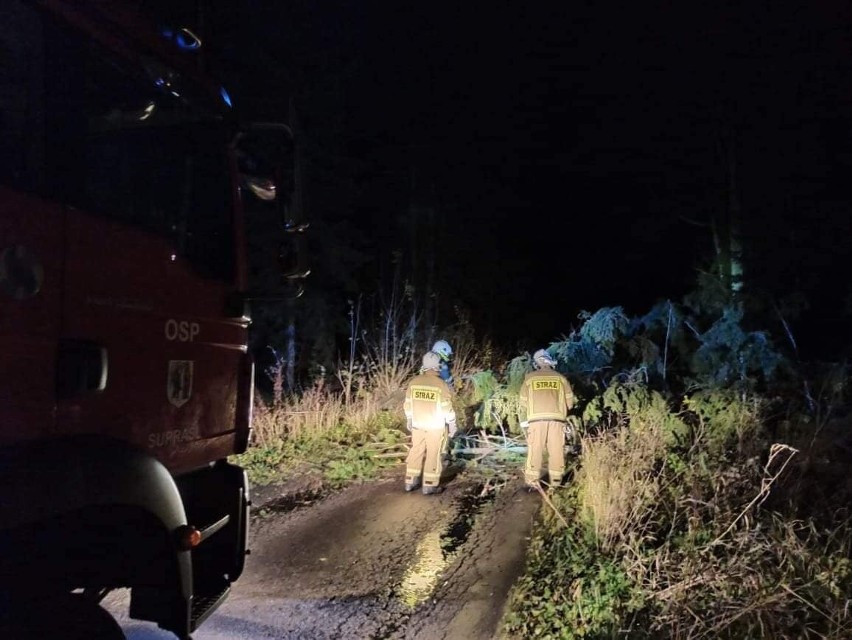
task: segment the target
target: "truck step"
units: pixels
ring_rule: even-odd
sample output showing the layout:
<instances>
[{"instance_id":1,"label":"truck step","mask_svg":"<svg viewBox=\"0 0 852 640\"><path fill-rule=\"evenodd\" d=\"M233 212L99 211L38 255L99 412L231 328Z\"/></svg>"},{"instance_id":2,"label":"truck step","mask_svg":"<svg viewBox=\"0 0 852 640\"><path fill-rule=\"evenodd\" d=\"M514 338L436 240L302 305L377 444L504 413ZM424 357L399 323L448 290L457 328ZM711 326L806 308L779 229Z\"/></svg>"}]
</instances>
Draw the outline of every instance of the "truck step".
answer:
<instances>
[{"instance_id":1,"label":"truck step","mask_svg":"<svg viewBox=\"0 0 852 640\"><path fill-rule=\"evenodd\" d=\"M194 631L222 604L227 597L230 591L230 585L218 593L207 595L201 594L197 594L193 597L191 615L191 629Z\"/></svg>"}]
</instances>

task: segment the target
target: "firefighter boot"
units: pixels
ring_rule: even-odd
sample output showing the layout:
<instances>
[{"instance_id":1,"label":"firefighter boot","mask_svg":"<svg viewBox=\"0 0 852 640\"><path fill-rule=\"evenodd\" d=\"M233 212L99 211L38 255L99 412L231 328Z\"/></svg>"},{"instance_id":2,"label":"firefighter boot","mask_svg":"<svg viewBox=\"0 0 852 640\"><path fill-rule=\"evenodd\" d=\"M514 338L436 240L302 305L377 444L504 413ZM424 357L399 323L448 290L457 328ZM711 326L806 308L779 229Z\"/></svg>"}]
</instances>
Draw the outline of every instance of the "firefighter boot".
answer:
<instances>
[{"instance_id":1,"label":"firefighter boot","mask_svg":"<svg viewBox=\"0 0 852 640\"><path fill-rule=\"evenodd\" d=\"M413 491L417 489L421 486L421 482L419 478L415 479L407 479L405 485L405 492L409 492Z\"/></svg>"},{"instance_id":2,"label":"firefighter boot","mask_svg":"<svg viewBox=\"0 0 852 640\"><path fill-rule=\"evenodd\" d=\"M424 486L422 491L423 495L436 495L442 493L444 490L444 488L440 486Z\"/></svg>"},{"instance_id":3,"label":"firefighter boot","mask_svg":"<svg viewBox=\"0 0 852 640\"><path fill-rule=\"evenodd\" d=\"M548 481L547 485L550 490L555 490L561 488L563 485L564 472L550 472L548 475Z\"/></svg>"}]
</instances>

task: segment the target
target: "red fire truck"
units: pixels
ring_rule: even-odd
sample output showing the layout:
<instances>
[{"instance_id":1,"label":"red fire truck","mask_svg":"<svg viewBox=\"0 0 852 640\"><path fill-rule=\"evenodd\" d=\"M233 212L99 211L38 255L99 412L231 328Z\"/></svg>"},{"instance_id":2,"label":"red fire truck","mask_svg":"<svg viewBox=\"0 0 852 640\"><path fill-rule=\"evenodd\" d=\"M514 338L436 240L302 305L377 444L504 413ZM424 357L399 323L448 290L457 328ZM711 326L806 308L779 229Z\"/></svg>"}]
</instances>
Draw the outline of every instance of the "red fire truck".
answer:
<instances>
[{"instance_id":1,"label":"red fire truck","mask_svg":"<svg viewBox=\"0 0 852 640\"><path fill-rule=\"evenodd\" d=\"M250 435L254 362L247 352L246 255L241 198L252 188L266 201L276 198L274 182L245 174L245 166L259 166L241 150L227 91L201 76L189 50L201 44L190 31L147 28L141 14L112 0L4 0L0 5L0 629L34 637L64 637L124 636L97 603L110 588L130 587L130 616L154 622L185 639L224 599L243 569L247 546L249 494L245 472L225 459L245 450Z\"/></svg>"}]
</instances>

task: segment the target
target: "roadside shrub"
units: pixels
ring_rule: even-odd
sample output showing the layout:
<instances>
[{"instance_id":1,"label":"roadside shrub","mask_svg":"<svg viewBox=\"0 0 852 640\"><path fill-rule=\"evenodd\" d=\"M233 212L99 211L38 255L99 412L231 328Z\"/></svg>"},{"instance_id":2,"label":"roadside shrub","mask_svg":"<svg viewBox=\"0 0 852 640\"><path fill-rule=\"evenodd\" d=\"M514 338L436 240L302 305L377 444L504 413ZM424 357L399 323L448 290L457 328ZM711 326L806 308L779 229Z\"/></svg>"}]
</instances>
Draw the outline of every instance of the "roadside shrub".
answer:
<instances>
[{"instance_id":1,"label":"roadside shrub","mask_svg":"<svg viewBox=\"0 0 852 640\"><path fill-rule=\"evenodd\" d=\"M720 454L734 446L739 453L756 450L763 445L761 436L762 426L762 412L765 402L757 396L739 393L731 389L726 390L700 391L684 398L683 406L697 418L696 439L709 451L714 454Z\"/></svg>"},{"instance_id":2,"label":"roadside shrub","mask_svg":"<svg viewBox=\"0 0 852 640\"><path fill-rule=\"evenodd\" d=\"M740 389L753 389L759 380L770 380L783 362L783 358L773 345L767 333L759 331L747 331L742 328L743 312L739 306L727 306L722 311L722 315L704 332L697 336L700 344L692 356L691 365L693 376L692 384L698 387L720 388L730 386Z\"/></svg>"},{"instance_id":3,"label":"roadside shrub","mask_svg":"<svg viewBox=\"0 0 852 640\"><path fill-rule=\"evenodd\" d=\"M596 425L601 429L614 426L628 426L633 430L651 429L658 432L668 446L683 444L688 438L689 428L681 415L672 411L667 400L661 393L650 388L645 381L643 372L639 370L626 374L623 381L617 378L599 395L586 404L583 413L583 421L588 425Z\"/></svg>"},{"instance_id":4,"label":"roadside shrub","mask_svg":"<svg viewBox=\"0 0 852 640\"><path fill-rule=\"evenodd\" d=\"M825 527L812 520L798 520L777 509L786 505L769 498L796 468L797 449L769 440L764 421L766 401L737 389L703 390L687 397L677 411L635 373L617 377L586 409L599 415L593 430L582 438L583 453L571 489L551 497L530 549L528 575L519 583L506 620L506 631L512 638L729 638L829 638L852 638L852 525L840 517ZM556 509L565 521L550 513Z\"/></svg>"},{"instance_id":5,"label":"roadside shrub","mask_svg":"<svg viewBox=\"0 0 852 640\"><path fill-rule=\"evenodd\" d=\"M281 468L289 462L291 454L290 448L285 446L282 441L265 445L258 445L250 447L242 454L233 457L234 462L245 468L253 484L265 485L276 479L280 474Z\"/></svg>"},{"instance_id":6,"label":"roadside shrub","mask_svg":"<svg viewBox=\"0 0 852 640\"><path fill-rule=\"evenodd\" d=\"M848 530L826 535L799 521L789 522L778 516L768 514L764 518L742 527L720 542L711 541L696 547L669 545L644 559L642 581L650 595L653 613L650 617L649 637L662 635L671 638L767 638L827 638L838 640L849 637L852 624L849 608L849 595L852 591L852 574L850 570L850 536Z\"/></svg>"},{"instance_id":7,"label":"roadside shrub","mask_svg":"<svg viewBox=\"0 0 852 640\"><path fill-rule=\"evenodd\" d=\"M574 520L568 529L562 528L554 535L551 530L558 525L556 519L545 516L544 521L535 528L527 555L528 563L525 573L515 586L509 604L510 612L505 621L504 631L510 638L525 639L552 639L559 638L567 640L610 637L612 630L620 628L629 615L642 605L642 595L624 570L618 557L600 550L594 533ZM572 500L556 498L557 508L567 508Z\"/></svg>"},{"instance_id":8,"label":"roadside shrub","mask_svg":"<svg viewBox=\"0 0 852 640\"><path fill-rule=\"evenodd\" d=\"M606 552L636 536L643 537L647 535L651 520L655 520L661 489L662 460L665 455L665 443L658 427L650 424L648 429L627 430L623 429L595 437L585 437L581 440L583 459L575 478L579 516L594 533L598 546Z\"/></svg>"}]
</instances>

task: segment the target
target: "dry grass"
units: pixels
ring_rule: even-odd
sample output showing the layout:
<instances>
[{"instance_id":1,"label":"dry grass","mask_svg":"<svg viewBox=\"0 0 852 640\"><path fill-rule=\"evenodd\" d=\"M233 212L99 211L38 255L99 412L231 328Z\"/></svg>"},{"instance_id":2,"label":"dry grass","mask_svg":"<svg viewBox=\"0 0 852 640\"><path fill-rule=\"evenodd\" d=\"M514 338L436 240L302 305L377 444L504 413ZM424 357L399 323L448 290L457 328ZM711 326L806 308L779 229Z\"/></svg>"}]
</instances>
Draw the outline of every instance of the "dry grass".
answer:
<instances>
[{"instance_id":1,"label":"dry grass","mask_svg":"<svg viewBox=\"0 0 852 640\"><path fill-rule=\"evenodd\" d=\"M667 545L645 563L633 567L641 570L640 579L659 607L652 624L654 629L674 639L737 638L823 638L838 640L852 638L852 595L847 591L850 575L849 557L851 537L848 530L840 536L828 537L802 522L786 522L777 517L760 522L754 520L728 537L723 545L707 545L687 551Z\"/></svg>"},{"instance_id":2,"label":"dry grass","mask_svg":"<svg viewBox=\"0 0 852 640\"><path fill-rule=\"evenodd\" d=\"M375 402L385 409L394 409L402 406L402 393L408 381L418 370L419 366L413 353L408 352L393 359L386 360L379 354L367 355L359 366L357 374L348 387L352 390L349 399L349 408L351 409L360 404ZM345 382L341 377L341 383Z\"/></svg>"},{"instance_id":3,"label":"dry grass","mask_svg":"<svg viewBox=\"0 0 852 640\"><path fill-rule=\"evenodd\" d=\"M620 550L626 572L649 596L656 610L650 622L653 631L674 639L745 638L849 638L852 631L852 567L849 560L852 547L852 531L847 525L830 532L817 530L814 524L790 519L761 509L779 478L788 471L797 451L786 445L772 444L763 464L758 458L720 463L701 472L697 464L677 476L679 483L663 497L673 505L665 518L670 533L651 548L629 542ZM643 514L638 514L635 522L642 523Z\"/></svg>"},{"instance_id":4,"label":"dry grass","mask_svg":"<svg viewBox=\"0 0 852 640\"><path fill-rule=\"evenodd\" d=\"M360 387L347 404L344 393L329 389L321 381L297 395L282 397L278 403L266 403L258 397L256 401L254 417L254 444L261 446L270 446L283 439L301 439L326 436L343 431L348 432L361 432L369 430L388 409L387 404L388 391L380 387L376 388ZM401 414L401 399L395 413Z\"/></svg>"},{"instance_id":5,"label":"dry grass","mask_svg":"<svg viewBox=\"0 0 852 640\"><path fill-rule=\"evenodd\" d=\"M593 530L602 549L609 550L627 539L644 535L645 524L654 517L662 485L660 460L665 456L665 443L660 425L649 419L643 423L643 428L618 430L594 437L583 437L581 441L583 454L582 466L576 478L580 511Z\"/></svg>"},{"instance_id":6,"label":"dry grass","mask_svg":"<svg viewBox=\"0 0 852 640\"><path fill-rule=\"evenodd\" d=\"M268 446L281 439L293 437L303 437L309 433L326 433L337 427L343 420L345 406L342 399L315 386L309 389L300 396L284 396L279 402L265 403L259 396L256 401L253 423L254 443L261 446Z\"/></svg>"},{"instance_id":7,"label":"dry grass","mask_svg":"<svg viewBox=\"0 0 852 640\"><path fill-rule=\"evenodd\" d=\"M272 399L256 398L252 447L244 464L255 465L268 477L289 460L301 456L316 462L330 448L339 448L351 458L360 456L375 459L398 458L400 441L404 439L403 401L406 384L419 369L425 345L431 340L430 333L418 327L418 315L412 311L406 312L403 298L394 298L396 304L384 312L365 330L359 328L358 311L353 307L352 345L357 345L339 365L333 378L318 379L312 386L293 394L286 394L284 387L284 361L280 357L266 372L273 384ZM470 324L462 316L454 330L442 334L456 349L455 376L460 383L465 372L478 367L493 356L491 346L477 347ZM362 459L352 460L341 460L341 476L352 470L363 478ZM377 453L373 448L378 443L387 443L392 450ZM464 399L459 398L460 410Z\"/></svg>"}]
</instances>

